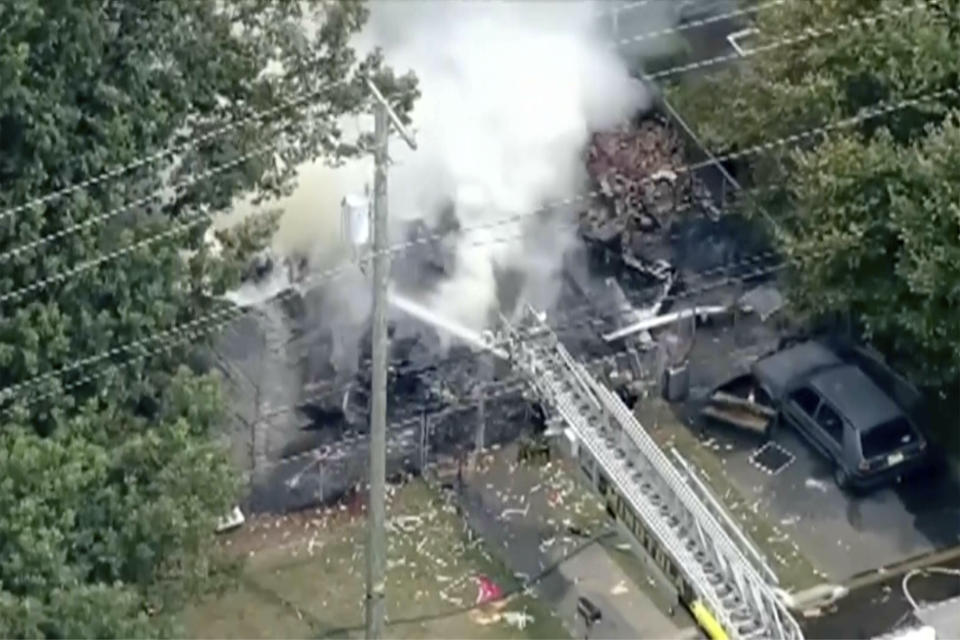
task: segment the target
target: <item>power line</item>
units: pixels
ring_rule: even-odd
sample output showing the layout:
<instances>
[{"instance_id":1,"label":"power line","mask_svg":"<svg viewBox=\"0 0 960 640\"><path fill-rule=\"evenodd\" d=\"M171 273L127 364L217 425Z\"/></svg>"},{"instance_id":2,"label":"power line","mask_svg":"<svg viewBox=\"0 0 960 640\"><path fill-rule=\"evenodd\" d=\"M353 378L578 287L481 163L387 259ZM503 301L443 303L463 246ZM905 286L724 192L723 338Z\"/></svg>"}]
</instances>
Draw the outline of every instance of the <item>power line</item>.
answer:
<instances>
[{"instance_id":1,"label":"power line","mask_svg":"<svg viewBox=\"0 0 960 640\"><path fill-rule=\"evenodd\" d=\"M879 101L874 107L863 107L857 115L827 123L817 127L703 161L673 168L675 174L689 173L722 162L738 159L825 134L838 129L854 126L871 119L927 101L939 99L947 95L956 96L958 90L951 88L900 101ZM0 303L20 298L30 292L44 289L51 284L65 280L129 253L149 246L161 240L188 231L211 216L209 212L198 212L190 216L185 216L183 222L170 229L82 263L75 267L53 275L10 292L0 295ZM473 231L503 226L557 208L595 197L601 191L596 190L563 199L533 211L514 215L464 229L464 231ZM391 247L388 251L402 251L414 246L442 238L443 234L434 234ZM638 181L638 185L655 183L652 175ZM375 257L373 252L367 259Z\"/></svg>"},{"instance_id":2,"label":"power line","mask_svg":"<svg viewBox=\"0 0 960 640\"><path fill-rule=\"evenodd\" d=\"M325 84L320 88L298 94L280 104L264 110L254 111L246 116L200 135L187 142L170 146L121 166L113 168L81 181L0 211L0 222L33 206L43 204L124 175L136 169L196 147L201 143L209 141L231 132L246 124L257 122L290 108L295 108L315 99L336 86L350 82L345 78ZM882 17L909 12L926 6L922 3L917 6L898 11L881 12L873 18L865 18L819 31L808 29L804 35L775 42L741 55L713 58L696 62L692 65L680 65L649 75L647 79L655 79L701 66L706 66L772 49L851 28L861 23L872 23ZM692 22L666 29L657 30L615 42L614 46L702 26L726 18L733 17L779 4L786 0L773 0L766 4ZM618 13L639 8L647 4L650 0L641 0L613 10L609 13Z\"/></svg>"},{"instance_id":3,"label":"power line","mask_svg":"<svg viewBox=\"0 0 960 640\"><path fill-rule=\"evenodd\" d=\"M864 108L858 115L785 137L711 159L674 169L675 174L688 173L700 168L732 159L745 157L754 153L771 150L779 146L825 133L842 127L855 125L868 119L947 94L956 95L956 89L946 89L926 96L909 99L870 108ZM39 289L54 281L62 280L99 265L113 258L146 246L162 238L172 236L197 222L186 225L180 225L159 235L139 241L135 244L82 264L64 274L59 274L9 293L0 296L0 301L20 296L27 291ZM142 343L149 342L154 338L147 338L128 343L94 356L76 361L58 370L42 374L0 390L0 399L5 398L28 384L33 384L45 379L106 358ZM593 191L566 198L535 210L467 228L463 231L472 231L497 227L598 195L600 191ZM445 234L435 233L387 248L391 252L399 252L443 238ZM309 279L315 282L337 276L352 267L352 263L346 263L317 274ZM159 336L174 334L182 327L188 328L206 320L220 316L222 312L201 317L163 332ZM238 318L250 311L231 309ZM652 179L648 177L638 182L651 183ZM367 255L364 260L369 261L373 255ZM294 293L281 294L278 299Z\"/></svg>"},{"instance_id":4,"label":"power line","mask_svg":"<svg viewBox=\"0 0 960 640\"><path fill-rule=\"evenodd\" d=\"M614 42L612 46L616 47L666 35L669 35L742 16L747 15L785 4L789 0L772 0L765 3L751 6L743 9L739 9L697 20L683 23L678 26L650 31Z\"/></svg>"},{"instance_id":5,"label":"power line","mask_svg":"<svg viewBox=\"0 0 960 640\"><path fill-rule=\"evenodd\" d=\"M650 3L652 0L636 0L638 1L628 3L614 7L614 8L596 12L596 17L606 17L618 15L622 13L638 9Z\"/></svg>"},{"instance_id":6,"label":"power line","mask_svg":"<svg viewBox=\"0 0 960 640\"><path fill-rule=\"evenodd\" d=\"M657 80L664 77L726 62L754 56L760 53L804 42L813 39L850 30L857 27L871 25L885 18L893 17L910 13L927 7L925 3L921 2L911 7L892 10L880 11L868 17L854 19L847 22L820 29L807 28L801 35L788 37L755 47L742 53L727 54L686 64L676 66L644 76L648 80Z\"/></svg>"},{"instance_id":7,"label":"power line","mask_svg":"<svg viewBox=\"0 0 960 640\"><path fill-rule=\"evenodd\" d=\"M17 384L0 390L0 400L8 399L20 391L36 386L45 380L60 376L126 351L147 345L168 336L174 336L172 341L165 341L154 349L132 357L123 362L110 364L70 384L34 398L28 404L53 396L95 379L115 369L167 350L174 348L177 344L204 336L215 330L230 324L235 318L228 317L220 322L204 326L201 322L210 317L204 317L186 324L137 341L116 347L99 355L76 361L58 370L39 375ZM723 286L775 273L787 266L782 262L775 265L759 268L738 278L728 278L716 283L712 283L666 297L662 300L678 300ZM554 327L555 332L584 325L588 322L567 323ZM220 316L230 316L221 312ZM10 408L1 412L7 412Z\"/></svg>"},{"instance_id":8,"label":"power line","mask_svg":"<svg viewBox=\"0 0 960 640\"><path fill-rule=\"evenodd\" d=\"M153 163L165 158L188 151L202 143L212 140L231 132L246 124L257 122L290 108L294 108L314 99L338 85L346 83L346 78L325 84L319 89L304 92L268 109L257 111L239 119L195 137L189 142L170 146L121 166L116 167L84 180L35 198L19 205L11 207L0 212L0 222L36 205L41 205L70 194L87 189L100 183L119 177L136 169Z\"/></svg>"},{"instance_id":9,"label":"power line","mask_svg":"<svg viewBox=\"0 0 960 640\"><path fill-rule=\"evenodd\" d=\"M44 202L87 187L197 144L202 141L223 135L245 123L260 120L292 105L304 102L345 81L331 82L322 88L294 98L281 105L259 112L198 137L191 143L169 148L125 166L104 173L94 178L60 190L0 213L1 220L38 202ZM159 241L186 232L209 219L213 215L204 211L183 218L180 224L162 233L143 239L128 246L83 262L73 268L50 276L0 296L0 303L21 298L28 293L45 289L49 285L65 280L140 249L146 248ZM133 208L159 198L166 188L161 188L146 196L83 222L24 244L0 255L0 262L107 220ZM232 168L248 160L276 149L278 145L268 144L227 163L206 171L171 187L175 189L193 185ZM623 41L618 44L708 24L719 19L780 4L786 0L774 0L769 3L672 28L651 32ZM858 115L850 119L854 124L867 118L903 108L919 101L956 94L955 90L945 90L924 98L917 98L886 108L871 116ZM763 147L753 147L743 151L686 167L686 171L690 171L764 150ZM830 130L825 127L767 144L772 147L792 142ZM682 68L676 67L645 77L651 80ZM840 121L831 128L850 126L848 122ZM892 13L903 13L922 7L921 5ZM851 28L852 22L832 30ZM773 43L781 47L784 41ZM819 35L830 33L829 28ZM875 21L879 16L869 19Z\"/></svg>"},{"instance_id":10,"label":"power line","mask_svg":"<svg viewBox=\"0 0 960 640\"><path fill-rule=\"evenodd\" d=\"M171 349L184 342L202 337L211 331L227 325L229 321L187 332L175 340L130 358L126 361L105 366L77 380L64 385L60 388L32 398L19 406L27 406L74 388L81 386L136 362ZM272 409L261 414L259 419L268 419L294 411L300 406L313 400L340 395L355 386L355 382L321 388L293 403ZM410 365L392 368L394 375L416 374L474 358L478 354L461 352L444 357L425 365ZM500 392L485 396L487 400L519 392L525 383L520 376L511 376L493 383L502 388ZM563 323L551 327L555 332L584 325L598 317L614 318L619 311L609 312L598 312L595 317L578 322L570 322L571 318L566 315ZM437 409L431 412L431 416L446 415L474 407L474 402L462 402L450 405L436 404ZM315 459L316 451L312 450L269 463L258 471L308 458ZM420 412L416 414L395 416L391 422L393 432L399 430L401 426L423 416ZM623 354L627 350L620 350L585 361L584 366L591 367ZM693 291L682 293L671 297L678 299L706 291L718 286L729 284L729 280L706 285ZM780 270L784 265L780 264L757 270L745 277L759 277ZM0 415L12 413L16 405L0 410ZM697 273L702 276L718 270L714 269ZM732 267L742 263L737 262L727 266ZM633 310L625 307L620 312ZM521 388L515 388L519 382ZM656 383L650 383L645 386L651 386ZM309 391L309 385L303 388Z\"/></svg>"},{"instance_id":11,"label":"power line","mask_svg":"<svg viewBox=\"0 0 960 640\"><path fill-rule=\"evenodd\" d=\"M97 225L117 216L158 199L171 190L178 190L191 186L234 168L247 161L275 150L276 144L272 142L244 154L233 160L226 162L197 174L176 184L162 187L140 198L78 223L26 243L0 254L0 262L5 261L54 241L67 237L84 229Z\"/></svg>"}]
</instances>

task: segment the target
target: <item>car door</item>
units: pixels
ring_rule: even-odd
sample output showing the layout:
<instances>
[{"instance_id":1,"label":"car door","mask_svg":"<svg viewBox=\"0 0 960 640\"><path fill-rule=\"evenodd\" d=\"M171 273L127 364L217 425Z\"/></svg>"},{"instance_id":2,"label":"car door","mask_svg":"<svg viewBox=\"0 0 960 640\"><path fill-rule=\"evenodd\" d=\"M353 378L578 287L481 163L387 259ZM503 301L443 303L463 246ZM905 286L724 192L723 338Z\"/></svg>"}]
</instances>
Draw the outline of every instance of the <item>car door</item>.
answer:
<instances>
[{"instance_id":1,"label":"car door","mask_svg":"<svg viewBox=\"0 0 960 640\"><path fill-rule=\"evenodd\" d=\"M818 430L815 420L816 413L821 403L821 397L811 388L804 385L790 392L784 405L784 413L802 435L816 447L826 454L823 440L816 435Z\"/></svg>"},{"instance_id":2,"label":"car door","mask_svg":"<svg viewBox=\"0 0 960 640\"><path fill-rule=\"evenodd\" d=\"M814 437L818 438L822 449L835 461L842 464L843 458L842 454L845 428L843 418L826 402L821 402L815 416L815 424Z\"/></svg>"}]
</instances>

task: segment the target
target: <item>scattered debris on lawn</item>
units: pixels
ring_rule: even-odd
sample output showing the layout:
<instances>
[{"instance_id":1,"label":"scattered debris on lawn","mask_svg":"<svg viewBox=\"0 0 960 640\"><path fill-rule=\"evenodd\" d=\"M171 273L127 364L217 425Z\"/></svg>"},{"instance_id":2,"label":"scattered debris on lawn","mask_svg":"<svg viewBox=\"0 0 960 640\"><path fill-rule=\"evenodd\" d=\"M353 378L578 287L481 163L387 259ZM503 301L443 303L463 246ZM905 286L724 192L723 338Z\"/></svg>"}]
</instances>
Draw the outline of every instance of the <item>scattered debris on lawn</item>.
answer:
<instances>
[{"instance_id":1,"label":"scattered debris on lawn","mask_svg":"<svg viewBox=\"0 0 960 640\"><path fill-rule=\"evenodd\" d=\"M212 601L199 604L191 620L192 635L207 637L250 637L267 634L279 615L291 617L282 630L292 637L337 628L362 627L364 582L363 578L365 531L364 520L337 506L283 516L263 516L250 520L249 527L225 534L220 547L232 554L249 555L243 581L255 586L256 592L226 592ZM548 611L536 613L541 606L531 594L522 591L505 598L504 594L523 585L481 549L482 540L467 541L462 520L448 509L443 499L425 484L416 480L396 489L388 495L387 584L391 594L387 611L393 621L422 616L439 618L391 627L401 638L431 635L484 638L521 637L547 627L554 636L561 627ZM501 611L510 603L523 609L523 614L504 616ZM276 611L276 600L290 603L282 612ZM263 599L257 594L276 593L275 599ZM482 632L478 623L496 625Z\"/></svg>"}]
</instances>

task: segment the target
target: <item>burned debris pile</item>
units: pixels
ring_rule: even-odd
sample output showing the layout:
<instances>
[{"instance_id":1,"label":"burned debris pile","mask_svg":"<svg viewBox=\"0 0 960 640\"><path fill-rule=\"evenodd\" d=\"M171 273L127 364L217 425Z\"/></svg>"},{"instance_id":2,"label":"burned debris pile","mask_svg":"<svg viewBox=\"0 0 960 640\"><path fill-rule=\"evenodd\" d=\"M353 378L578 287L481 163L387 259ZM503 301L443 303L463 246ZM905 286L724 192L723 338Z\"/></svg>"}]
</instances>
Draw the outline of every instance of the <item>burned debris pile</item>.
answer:
<instances>
[{"instance_id":1,"label":"burned debris pile","mask_svg":"<svg viewBox=\"0 0 960 640\"><path fill-rule=\"evenodd\" d=\"M580 217L580 232L585 240L620 254L637 269L663 258L658 257L654 245L660 244L678 213L697 208L713 210L710 192L698 177L686 168L683 139L661 116L646 116L636 123L624 125L614 130L594 134L586 158L587 170L601 197Z\"/></svg>"},{"instance_id":2,"label":"burned debris pile","mask_svg":"<svg viewBox=\"0 0 960 640\"><path fill-rule=\"evenodd\" d=\"M659 119L645 119L636 127L624 126L614 130L594 134L588 154L587 168L606 200L611 204L615 218L628 218L642 228L653 228L660 225L660 218L674 210L677 199L690 189L688 174L678 174L677 170L684 165L680 138Z\"/></svg>"},{"instance_id":3,"label":"burned debris pile","mask_svg":"<svg viewBox=\"0 0 960 640\"><path fill-rule=\"evenodd\" d=\"M652 116L593 136L584 162L599 194L580 215L579 234L585 243L565 254L558 296L552 304L550 323L561 342L601 380L630 404L660 384L662 374L685 358L671 356L671 344L689 345L694 317L687 322L657 322L682 293L690 255L702 256L709 248L702 242L682 244L671 240L685 224L713 236L714 224L695 214L713 209L710 192L685 165L684 140L661 116ZM354 313L339 298L355 297L366 277L358 271L356 281L331 283L312 290L302 285L305 262L264 256L251 267L251 288L275 295L282 286L298 290L289 304L257 314L263 336L247 336L247 342L274 346L250 356L250 372L272 380L255 394L236 430L238 457L251 459L252 474L263 486L261 508L282 510L314 499L314 484L327 500L363 473L363 452L369 418L370 354L367 314L359 303ZM441 341L436 328L419 318L395 317L391 320L392 348L389 377L390 464L408 470L427 464L432 455L453 455L512 440L535 426L534 397L525 397L523 385L499 359ZM398 291L426 292L455 272L460 230L452 208L432 225L416 221L403 230L403 242L418 249L397 254L392 278ZM509 288L521 291L517 274L496 272L500 310L517 304ZM324 447L337 449L337 456L314 457ZM721 258L726 262L729 249L724 244Z\"/></svg>"}]
</instances>

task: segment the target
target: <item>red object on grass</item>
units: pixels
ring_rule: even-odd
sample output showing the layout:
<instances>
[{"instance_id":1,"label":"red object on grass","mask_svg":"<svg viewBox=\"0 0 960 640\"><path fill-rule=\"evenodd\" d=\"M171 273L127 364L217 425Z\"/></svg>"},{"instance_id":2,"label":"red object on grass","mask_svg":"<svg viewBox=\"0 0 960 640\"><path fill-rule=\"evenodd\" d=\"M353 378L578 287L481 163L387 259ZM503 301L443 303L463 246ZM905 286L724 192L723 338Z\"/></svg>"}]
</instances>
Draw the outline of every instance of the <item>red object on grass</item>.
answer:
<instances>
[{"instance_id":1,"label":"red object on grass","mask_svg":"<svg viewBox=\"0 0 960 640\"><path fill-rule=\"evenodd\" d=\"M488 577L481 575L476 578L478 585L478 589L477 604L484 604L501 599L503 595L501 588Z\"/></svg>"}]
</instances>

